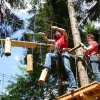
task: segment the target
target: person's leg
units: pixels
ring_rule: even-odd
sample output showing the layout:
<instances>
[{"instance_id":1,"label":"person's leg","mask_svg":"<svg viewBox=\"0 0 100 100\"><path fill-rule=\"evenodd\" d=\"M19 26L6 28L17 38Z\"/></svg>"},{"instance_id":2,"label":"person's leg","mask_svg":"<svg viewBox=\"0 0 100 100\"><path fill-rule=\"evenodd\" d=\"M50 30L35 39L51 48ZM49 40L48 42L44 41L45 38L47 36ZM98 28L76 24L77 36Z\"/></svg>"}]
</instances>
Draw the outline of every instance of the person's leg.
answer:
<instances>
[{"instance_id":1,"label":"person's leg","mask_svg":"<svg viewBox=\"0 0 100 100\"><path fill-rule=\"evenodd\" d=\"M44 68L51 69L51 59L59 59L59 55L56 53L52 53L50 52L46 54L45 62L44 66L46 67Z\"/></svg>"},{"instance_id":2,"label":"person's leg","mask_svg":"<svg viewBox=\"0 0 100 100\"><path fill-rule=\"evenodd\" d=\"M72 88L77 88L77 87L74 75L71 69L70 64L70 57L68 53L69 52L63 52L62 54L62 58L65 68L66 72L68 76L69 80L70 83Z\"/></svg>"},{"instance_id":3,"label":"person's leg","mask_svg":"<svg viewBox=\"0 0 100 100\"><path fill-rule=\"evenodd\" d=\"M100 74L98 61L98 57L95 55L94 55L90 57L90 61L93 72L93 73L95 76L97 82L100 82Z\"/></svg>"}]
</instances>

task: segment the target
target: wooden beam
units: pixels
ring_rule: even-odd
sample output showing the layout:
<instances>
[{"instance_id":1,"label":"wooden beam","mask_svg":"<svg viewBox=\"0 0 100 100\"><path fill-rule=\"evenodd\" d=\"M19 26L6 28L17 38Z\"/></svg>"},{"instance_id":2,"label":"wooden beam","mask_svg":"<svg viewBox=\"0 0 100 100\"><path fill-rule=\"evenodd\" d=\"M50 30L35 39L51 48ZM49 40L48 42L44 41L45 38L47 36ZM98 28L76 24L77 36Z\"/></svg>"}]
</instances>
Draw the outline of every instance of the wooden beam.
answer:
<instances>
[{"instance_id":1,"label":"wooden beam","mask_svg":"<svg viewBox=\"0 0 100 100\"><path fill-rule=\"evenodd\" d=\"M54 49L54 48L53 44L41 43L33 42L23 41L11 40L11 46L19 47L28 48L35 48L41 46L39 45L43 46L47 46L49 50L50 49ZM5 43L5 39L0 39L1 42Z\"/></svg>"},{"instance_id":2,"label":"wooden beam","mask_svg":"<svg viewBox=\"0 0 100 100\"><path fill-rule=\"evenodd\" d=\"M48 50L54 50L55 49L55 45L53 44L41 43L33 42L23 41L11 40L11 46L19 47L28 48L34 48L42 46L43 48L43 46L48 48L46 49ZM69 53L73 55L75 55L75 50L79 48L80 47L82 47L80 45L71 49L69 49ZM5 39L0 39L1 42L5 43Z\"/></svg>"},{"instance_id":3,"label":"wooden beam","mask_svg":"<svg viewBox=\"0 0 100 100\"><path fill-rule=\"evenodd\" d=\"M96 82L93 82L93 83L81 88L75 90L74 92L70 93L70 92L64 95L57 98L55 99L58 100L70 100L74 98L77 98L79 96L81 96L79 95L83 93L87 93L91 91L97 92L95 91L97 91L96 88L98 89L99 88L100 90L100 83ZM93 95L90 97L95 97ZM91 95L91 94L90 93L90 95Z\"/></svg>"},{"instance_id":4,"label":"wooden beam","mask_svg":"<svg viewBox=\"0 0 100 100\"><path fill-rule=\"evenodd\" d=\"M72 52L81 47L81 45L78 46L73 48L68 51L71 52Z\"/></svg>"}]
</instances>

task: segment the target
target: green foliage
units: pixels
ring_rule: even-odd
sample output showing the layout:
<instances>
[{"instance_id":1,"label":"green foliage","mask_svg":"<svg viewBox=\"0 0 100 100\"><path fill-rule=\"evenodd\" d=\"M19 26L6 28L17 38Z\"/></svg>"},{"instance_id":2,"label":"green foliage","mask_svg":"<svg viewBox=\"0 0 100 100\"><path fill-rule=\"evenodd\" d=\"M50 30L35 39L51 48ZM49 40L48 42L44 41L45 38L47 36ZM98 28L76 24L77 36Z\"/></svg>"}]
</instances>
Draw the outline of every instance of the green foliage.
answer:
<instances>
[{"instance_id":1,"label":"green foliage","mask_svg":"<svg viewBox=\"0 0 100 100\"><path fill-rule=\"evenodd\" d=\"M98 44L100 44L100 40L99 29L98 29L93 25L95 24L89 23L88 23L84 25L84 30L79 31L81 32L82 42L85 44L87 44L86 37L87 34L93 34L95 38L95 40L96 40Z\"/></svg>"},{"instance_id":2,"label":"green foliage","mask_svg":"<svg viewBox=\"0 0 100 100\"><path fill-rule=\"evenodd\" d=\"M28 33L24 33L23 39L26 41L31 41L32 43L33 39L33 34Z\"/></svg>"},{"instance_id":3,"label":"green foliage","mask_svg":"<svg viewBox=\"0 0 100 100\"><path fill-rule=\"evenodd\" d=\"M58 89L58 87L56 87L54 82L50 80L54 79L53 78L49 79L49 77L48 77L44 86L41 86L40 92L42 92L39 95L39 89L38 80L40 76L41 72L44 67L44 66L41 65L44 63L46 51L42 48L40 47L40 48L28 49L28 54L31 53L33 54L34 61L33 66L33 72L32 74L28 74L25 70L27 69L24 69L19 66L19 70L20 69L24 75L17 75L15 78L16 82L10 82L10 83L7 88L7 90L9 93L7 96L5 93L5 96L6 100L22 100L23 97L24 99L25 100L30 100L33 96L34 100L38 100L38 97L41 96L42 98L43 99L46 94L46 92L50 91L50 93L49 97L53 97L49 100L55 99L53 98L58 95L57 93L55 94L52 93L53 89ZM30 23L28 28L32 30L34 33L34 35L29 32L24 33L24 40L31 41L33 41L33 39L37 42L43 42L43 37L39 35L38 36L38 32L44 32L49 35L47 36L50 37L50 26L53 25L57 25L57 26L65 28L68 32L70 30L70 26L69 17L66 4L66 0L47 0L47 3L37 11L34 11L34 15L35 14L30 20L29 19ZM88 23L85 27L85 32L88 33L92 33L96 32L95 26L90 24L92 23ZM75 66L75 62L73 58L71 61L72 67L73 72L74 70L74 74L75 74L76 68L73 66ZM34 7L39 1L40 0L32 0L33 4L33 10L35 9L36 10ZM41 57L41 50L42 49L42 60ZM25 56L25 65L27 61ZM56 77L54 77L56 80L57 81ZM70 40L71 42L73 41L71 40ZM66 78L66 77L67 76L63 77Z\"/></svg>"},{"instance_id":4,"label":"green foliage","mask_svg":"<svg viewBox=\"0 0 100 100\"><path fill-rule=\"evenodd\" d=\"M84 30L86 34L93 34L95 38L95 39L100 45L100 40L99 29L97 29L92 23L88 23L85 25L85 29Z\"/></svg>"},{"instance_id":5,"label":"green foliage","mask_svg":"<svg viewBox=\"0 0 100 100\"><path fill-rule=\"evenodd\" d=\"M38 80L39 79L42 69L45 67L41 65L44 63L46 51L42 48L42 56L41 53L41 48L36 48L34 49L28 49L28 54L31 53L33 54L34 61L33 66L33 72L32 74L28 74L24 72L26 70L19 66L19 69L23 71L21 72L25 74L23 75L17 75L14 82L10 82L7 88L7 90L9 94L7 95L5 95L6 100L22 100L20 99L24 98L24 100L29 100L33 97L36 100L37 100L39 96L38 89L39 91ZM32 41L34 36L35 40L35 41L42 42L43 42L43 37L39 35L38 36L38 32L43 31L41 32L46 32L48 35L49 38L51 34L49 33L51 32L50 29L51 25L57 25L62 27L68 30L69 30L69 26L67 26L67 24L69 25L68 15L66 13L66 3L62 2L60 1L61 0L57 1L55 5L52 5L48 0L48 3L44 4L44 7L39 9L39 12L34 14L37 14L29 20L30 22L29 29L30 29L35 33L33 37L33 34L30 34L30 32L25 33L23 38L27 41ZM42 99L46 97L46 92L50 91L49 92L49 98L52 100L56 95L57 97L58 93L53 94L53 88L55 92L55 90L59 88L55 86L53 81L51 81L52 79L47 78L46 83L45 85L41 87L40 95L42 98ZM54 9L54 8L57 4L57 9ZM26 56L25 58L25 65L26 63ZM65 11L65 12L62 10L63 8ZM59 8L60 6L60 10ZM67 15L67 19L66 17ZM54 78L56 78L55 76ZM44 91L45 89L45 93Z\"/></svg>"},{"instance_id":6,"label":"green foliage","mask_svg":"<svg viewBox=\"0 0 100 100\"><path fill-rule=\"evenodd\" d=\"M87 23L85 26L85 30L84 28L86 34L92 34L96 32L97 32L97 31L96 27L92 24L91 23Z\"/></svg>"},{"instance_id":7,"label":"green foliage","mask_svg":"<svg viewBox=\"0 0 100 100\"><path fill-rule=\"evenodd\" d=\"M24 0L8 0L8 1L12 7L20 8L24 8L23 9L25 8L24 1Z\"/></svg>"},{"instance_id":8,"label":"green foliage","mask_svg":"<svg viewBox=\"0 0 100 100\"><path fill-rule=\"evenodd\" d=\"M68 31L70 27L70 22L67 8L66 1L67 0L57 0L53 1L55 0L50 0L50 3L53 10L52 9L54 16L54 18L52 19L54 23L54 25L56 25L60 27L62 27L66 29Z\"/></svg>"},{"instance_id":9,"label":"green foliage","mask_svg":"<svg viewBox=\"0 0 100 100\"><path fill-rule=\"evenodd\" d=\"M37 33L41 31L44 32L48 32L46 33L50 32L51 21L50 23L50 21L52 14L49 7L47 5L43 5L46 6L44 8L40 8L39 11L39 13L35 15L34 16L34 17L30 19L30 22L29 29L33 30L36 34Z\"/></svg>"},{"instance_id":10,"label":"green foliage","mask_svg":"<svg viewBox=\"0 0 100 100\"><path fill-rule=\"evenodd\" d=\"M38 89L38 80L41 70L41 66L38 67L34 66L34 72L32 74L24 73L24 75L17 75L14 77L14 81L10 81L10 82L6 89L8 93L8 95L6 94L3 96L7 99L5 100L30 100L32 98L37 98L39 96ZM22 70L24 69L20 67L21 71ZM24 71L26 72L25 69Z\"/></svg>"}]
</instances>

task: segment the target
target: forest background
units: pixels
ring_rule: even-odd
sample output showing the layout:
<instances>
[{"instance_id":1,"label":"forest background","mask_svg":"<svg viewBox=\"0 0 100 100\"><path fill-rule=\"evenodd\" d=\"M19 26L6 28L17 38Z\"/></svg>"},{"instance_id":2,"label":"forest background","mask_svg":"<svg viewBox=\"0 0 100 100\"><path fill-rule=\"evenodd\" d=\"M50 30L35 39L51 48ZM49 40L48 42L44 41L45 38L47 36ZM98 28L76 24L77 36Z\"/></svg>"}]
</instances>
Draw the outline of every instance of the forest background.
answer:
<instances>
[{"instance_id":1,"label":"forest background","mask_svg":"<svg viewBox=\"0 0 100 100\"><path fill-rule=\"evenodd\" d=\"M13 76L13 81L10 81L8 86L6 87L6 91L1 94L1 97L5 99L6 100L30 100L34 99L36 100L40 98L44 100L45 99L47 98L51 100L58 96L58 90L59 90L56 83L57 83L56 75L52 73L51 72L51 77L47 77L45 85L44 85L40 87L38 84L38 80L40 76L41 72L44 67L42 65L44 64L45 56L46 52L47 54L47 50L39 48L35 48L33 49L27 49L27 54L25 54L24 62L22 63L26 64L26 55L31 53L32 55L33 53L34 60L33 69L33 73L29 74L26 72L26 68L21 66L18 66L22 73L22 75L19 75ZM44 42L42 37L40 35L36 35L40 32L44 32L47 34L48 38L52 38L51 33L51 25L56 26L64 28L69 34L69 48L73 48L74 47L73 42L73 38L72 38L70 21L67 6L67 0L33 0L30 2L32 6L32 9L28 11L29 14L33 14L35 16L33 16L29 19L28 20L29 23L25 32L23 32L23 34L20 40L33 41L40 42L38 43ZM73 0L73 2L75 10L78 23L78 30L79 28L81 38L83 43L87 45L86 40L86 34L91 33L95 36L96 41L100 44L100 30L98 25L98 27L94 25L95 22L98 23L100 22L100 1L98 0L92 1L94 0ZM7 24L12 26L13 31L12 33L15 32L20 29L23 29L24 25L24 21L19 19L14 13L11 13L11 9L7 8L4 9L5 14L2 18L2 21L3 25L5 21L4 18L6 18ZM10 5L16 9L26 8L25 7L24 0L7 0L7 1ZM75 77L77 73L76 72L77 67L75 66L75 58L73 57L71 57L71 62L74 67L72 67ZM65 91L64 89L60 90L62 91L60 95L62 95ZM90 78L91 82L95 81L94 80L93 77L91 77ZM1 5L3 5L3 0L1 0ZM11 36L12 34L11 35L8 31L7 34ZM78 83L79 83L79 79L76 79ZM12 22L14 23L13 26L12 23ZM90 73L89 71L90 75L91 76L91 72ZM1 38L3 38L2 35Z\"/></svg>"}]
</instances>

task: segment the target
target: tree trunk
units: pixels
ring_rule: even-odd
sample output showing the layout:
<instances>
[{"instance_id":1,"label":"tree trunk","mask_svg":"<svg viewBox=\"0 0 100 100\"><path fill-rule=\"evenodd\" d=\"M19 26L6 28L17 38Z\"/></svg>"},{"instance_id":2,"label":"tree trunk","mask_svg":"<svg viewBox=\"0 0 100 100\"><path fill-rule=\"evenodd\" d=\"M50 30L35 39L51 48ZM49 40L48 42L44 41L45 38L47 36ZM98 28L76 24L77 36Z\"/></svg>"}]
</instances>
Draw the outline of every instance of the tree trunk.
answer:
<instances>
[{"instance_id":1,"label":"tree trunk","mask_svg":"<svg viewBox=\"0 0 100 100\"><path fill-rule=\"evenodd\" d=\"M71 27L72 33L74 44L75 47L79 45L81 42L80 33L78 29L78 26L75 14L74 6L73 5L72 0L67 0L67 3L69 15ZM89 83L87 73L85 70L85 68L83 64L82 65L83 57L83 53L82 48L80 48L76 50L77 63L79 75L80 81L81 86L84 86L88 84Z\"/></svg>"}]
</instances>

